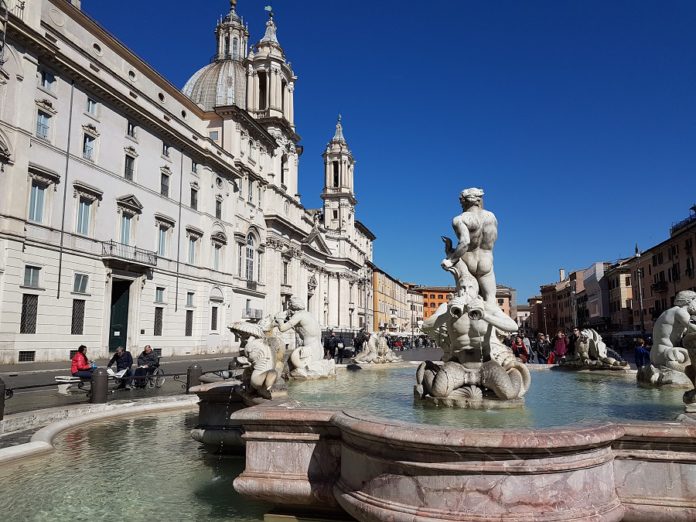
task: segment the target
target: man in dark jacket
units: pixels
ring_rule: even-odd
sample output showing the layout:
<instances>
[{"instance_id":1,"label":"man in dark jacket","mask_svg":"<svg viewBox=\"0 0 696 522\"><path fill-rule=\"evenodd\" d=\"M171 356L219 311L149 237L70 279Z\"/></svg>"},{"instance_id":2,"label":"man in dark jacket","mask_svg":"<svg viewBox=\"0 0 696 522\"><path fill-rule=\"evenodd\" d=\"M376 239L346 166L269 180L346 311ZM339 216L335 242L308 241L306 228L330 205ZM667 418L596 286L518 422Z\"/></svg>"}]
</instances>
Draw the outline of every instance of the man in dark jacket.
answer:
<instances>
[{"instance_id":1,"label":"man in dark jacket","mask_svg":"<svg viewBox=\"0 0 696 522\"><path fill-rule=\"evenodd\" d=\"M146 385L146 376L152 373L159 365L159 358L152 349L151 345L146 345L143 352L138 356L137 363L138 367L135 371L135 377L134 381L137 387L144 388Z\"/></svg>"},{"instance_id":2,"label":"man in dark jacket","mask_svg":"<svg viewBox=\"0 0 696 522\"><path fill-rule=\"evenodd\" d=\"M338 339L336 337L334 332L331 332L329 336L324 340L325 357L328 359L334 359L336 355L336 351L338 343Z\"/></svg>"},{"instance_id":3,"label":"man in dark jacket","mask_svg":"<svg viewBox=\"0 0 696 522\"><path fill-rule=\"evenodd\" d=\"M107 366L109 369L115 362L117 373L125 370L122 376L121 381L117 388L118 389L130 388L129 384L132 373L131 368L133 364L133 359L131 354L122 347L119 346L110 360Z\"/></svg>"}]
</instances>

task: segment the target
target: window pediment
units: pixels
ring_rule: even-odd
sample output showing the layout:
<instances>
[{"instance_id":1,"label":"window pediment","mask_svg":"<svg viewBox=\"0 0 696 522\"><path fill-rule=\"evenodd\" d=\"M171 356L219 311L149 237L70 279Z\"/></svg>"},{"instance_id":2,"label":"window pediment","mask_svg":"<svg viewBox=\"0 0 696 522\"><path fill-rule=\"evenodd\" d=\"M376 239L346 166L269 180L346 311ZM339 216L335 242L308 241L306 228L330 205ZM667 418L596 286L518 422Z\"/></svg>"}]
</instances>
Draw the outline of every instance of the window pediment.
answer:
<instances>
[{"instance_id":1,"label":"window pediment","mask_svg":"<svg viewBox=\"0 0 696 522\"><path fill-rule=\"evenodd\" d=\"M42 110L52 115L57 114L57 110L54 107L52 102L48 99L44 98L39 100L40 99L35 100L36 105Z\"/></svg>"},{"instance_id":2,"label":"window pediment","mask_svg":"<svg viewBox=\"0 0 696 522\"><path fill-rule=\"evenodd\" d=\"M132 214L141 214L143 207L140 202L134 195L130 194L130 195L123 196L116 199L117 206L120 211L127 211Z\"/></svg>"},{"instance_id":3,"label":"window pediment","mask_svg":"<svg viewBox=\"0 0 696 522\"><path fill-rule=\"evenodd\" d=\"M78 180L73 183L74 193L74 197L83 197L91 201L101 201L103 196L103 192L95 187L82 182Z\"/></svg>"},{"instance_id":4,"label":"window pediment","mask_svg":"<svg viewBox=\"0 0 696 522\"><path fill-rule=\"evenodd\" d=\"M172 218L163 214L155 213L155 223L157 227L164 226L168 228L174 228L176 221Z\"/></svg>"},{"instance_id":5,"label":"window pediment","mask_svg":"<svg viewBox=\"0 0 696 522\"><path fill-rule=\"evenodd\" d=\"M204 232L202 230L192 226L187 226L186 228L186 232L187 236L192 238L197 239L203 236Z\"/></svg>"},{"instance_id":6,"label":"window pediment","mask_svg":"<svg viewBox=\"0 0 696 522\"><path fill-rule=\"evenodd\" d=\"M138 157L138 154L136 150L133 146L128 146L124 148L124 152L129 156L136 158Z\"/></svg>"},{"instance_id":7,"label":"window pediment","mask_svg":"<svg viewBox=\"0 0 696 522\"><path fill-rule=\"evenodd\" d=\"M30 162L28 168L28 172L30 177L35 180L46 185L50 185L53 184L57 185L60 181L60 175L56 172L46 168Z\"/></svg>"},{"instance_id":8,"label":"window pediment","mask_svg":"<svg viewBox=\"0 0 696 522\"><path fill-rule=\"evenodd\" d=\"M90 123L89 124L83 125L82 128L85 133L95 138L99 136L100 134L97 129L95 125L94 125Z\"/></svg>"},{"instance_id":9,"label":"window pediment","mask_svg":"<svg viewBox=\"0 0 696 522\"><path fill-rule=\"evenodd\" d=\"M224 245L228 244L227 243L227 236L222 232L216 232L211 236L211 240L212 242Z\"/></svg>"}]
</instances>

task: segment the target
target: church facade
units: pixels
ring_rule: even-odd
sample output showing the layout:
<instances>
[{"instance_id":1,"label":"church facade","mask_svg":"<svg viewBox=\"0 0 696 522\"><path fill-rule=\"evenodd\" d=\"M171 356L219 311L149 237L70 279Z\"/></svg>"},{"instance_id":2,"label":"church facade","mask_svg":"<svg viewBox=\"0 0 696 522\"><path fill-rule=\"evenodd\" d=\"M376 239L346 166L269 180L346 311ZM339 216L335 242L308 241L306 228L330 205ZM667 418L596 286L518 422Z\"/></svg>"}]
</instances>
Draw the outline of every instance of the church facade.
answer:
<instances>
[{"instance_id":1,"label":"church facade","mask_svg":"<svg viewBox=\"0 0 696 522\"><path fill-rule=\"evenodd\" d=\"M276 23L271 15L261 37L254 43L232 0L229 13L216 24L215 57L179 90L81 11L79 1L51 0L24 2L8 0L0 47L0 363L64 360L81 344L87 344L90 358L105 356L120 345L137 353L147 343L163 355L231 352L240 345L226 326L240 319L257 320L283 311L291 294L300 297L324 328L354 331L372 323L372 232L355 217L354 159L344 136L340 116L323 156L325 176L321 209L305 209L298 193L299 162L302 151L294 121L294 91L297 79L278 40Z\"/></svg>"}]
</instances>

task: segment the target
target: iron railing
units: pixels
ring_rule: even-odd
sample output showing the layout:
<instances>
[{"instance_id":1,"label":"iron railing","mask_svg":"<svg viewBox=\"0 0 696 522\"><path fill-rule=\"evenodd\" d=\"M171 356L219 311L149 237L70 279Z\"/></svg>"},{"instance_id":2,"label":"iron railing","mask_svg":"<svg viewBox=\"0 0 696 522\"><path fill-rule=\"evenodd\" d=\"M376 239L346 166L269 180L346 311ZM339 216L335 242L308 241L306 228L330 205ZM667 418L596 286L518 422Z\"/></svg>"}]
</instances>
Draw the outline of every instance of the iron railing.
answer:
<instances>
[{"instance_id":1,"label":"iron railing","mask_svg":"<svg viewBox=\"0 0 696 522\"><path fill-rule=\"evenodd\" d=\"M107 258L125 260L134 263L150 266L157 266L157 256L156 252L141 249L113 241L102 242L102 257Z\"/></svg>"}]
</instances>

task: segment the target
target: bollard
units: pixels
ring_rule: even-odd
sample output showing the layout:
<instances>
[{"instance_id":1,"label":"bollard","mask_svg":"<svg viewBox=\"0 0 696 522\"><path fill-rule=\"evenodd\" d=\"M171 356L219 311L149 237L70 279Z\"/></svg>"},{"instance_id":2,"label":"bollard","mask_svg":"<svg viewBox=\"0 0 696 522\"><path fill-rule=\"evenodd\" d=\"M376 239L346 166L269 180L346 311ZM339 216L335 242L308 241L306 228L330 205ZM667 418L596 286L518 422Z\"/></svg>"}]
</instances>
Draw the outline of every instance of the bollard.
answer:
<instances>
[{"instance_id":1,"label":"bollard","mask_svg":"<svg viewBox=\"0 0 696 522\"><path fill-rule=\"evenodd\" d=\"M98 368L93 371L91 379L90 403L95 404L102 404L107 402L108 388L108 374L104 368Z\"/></svg>"},{"instance_id":2,"label":"bollard","mask_svg":"<svg viewBox=\"0 0 696 522\"><path fill-rule=\"evenodd\" d=\"M4 382L0 377L0 421L3 420L4 416L5 402L5 393L6 387Z\"/></svg>"},{"instance_id":3,"label":"bollard","mask_svg":"<svg viewBox=\"0 0 696 522\"><path fill-rule=\"evenodd\" d=\"M188 395L190 387L196 386L200 384L200 378L203 373L202 367L198 364L194 364L188 368L187 373L187 377L186 392Z\"/></svg>"}]
</instances>

